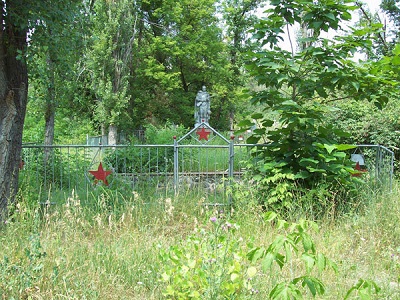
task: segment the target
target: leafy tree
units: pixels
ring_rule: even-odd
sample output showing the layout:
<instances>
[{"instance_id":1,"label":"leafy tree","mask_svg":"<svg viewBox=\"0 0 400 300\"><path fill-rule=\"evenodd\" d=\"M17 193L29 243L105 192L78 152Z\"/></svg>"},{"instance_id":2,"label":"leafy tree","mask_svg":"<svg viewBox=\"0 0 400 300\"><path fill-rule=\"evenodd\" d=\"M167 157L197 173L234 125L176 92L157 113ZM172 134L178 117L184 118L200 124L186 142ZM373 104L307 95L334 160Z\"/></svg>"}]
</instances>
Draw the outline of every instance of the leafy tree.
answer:
<instances>
[{"instance_id":1,"label":"leafy tree","mask_svg":"<svg viewBox=\"0 0 400 300\"><path fill-rule=\"evenodd\" d=\"M116 143L117 128L125 122L129 122L130 118L129 110L127 110L130 99L128 92L134 45L137 39L138 32L137 25L139 20L136 2L125 1L95 1L93 8L93 12L91 16L92 36L86 62L86 67L85 71L88 72L92 83L90 87L95 96L96 102L94 109L95 113L94 117L102 126L104 134L107 127L109 132L110 143Z\"/></svg>"},{"instance_id":2,"label":"leafy tree","mask_svg":"<svg viewBox=\"0 0 400 300\"><path fill-rule=\"evenodd\" d=\"M73 72L73 68L82 50L80 43L81 38L79 28L80 11L82 8L79 1L70 1L65 3L58 1L49 1L47 5L51 5L52 10L42 16L34 27L31 36L31 41L28 48L28 63L31 88L30 91L31 101L40 101L45 122L44 135L44 145L52 145L54 138L55 116L58 107L62 107L69 106L73 99L69 96L71 85L75 80ZM50 152L47 152L46 158Z\"/></svg>"},{"instance_id":3,"label":"leafy tree","mask_svg":"<svg viewBox=\"0 0 400 300\"><path fill-rule=\"evenodd\" d=\"M216 111L217 119L230 119L230 129L234 128L235 119L245 116L248 112L247 105L248 98L244 94L243 88L247 86L250 79L244 67L244 61L245 54L249 51L255 51L260 48L260 44L250 37L252 36L247 33L258 21L257 10L262 7L264 1L258 0L227 0L221 1L220 8L222 18L220 21L222 24L224 39L227 49L227 58L229 61L229 68L224 78L228 79L220 83L216 83L219 89L224 90L221 94L221 101Z\"/></svg>"},{"instance_id":4,"label":"leafy tree","mask_svg":"<svg viewBox=\"0 0 400 300\"><path fill-rule=\"evenodd\" d=\"M281 206L291 206L292 193L305 188L304 192L322 183L327 184L329 189L336 190L351 182L350 168L346 167L346 150L352 147L336 143L345 133L335 128L334 124L325 123L325 116L331 109L329 103L339 100L354 99L358 100L367 99L379 107L383 106L388 100L390 95L397 93L398 82L393 80L394 70L388 66L388 61L370 61L359 63L352 59L358 48L371 48L371 42L367 38L375 28L357 29L343 36L336 36L332 40L321 37L321 32L327 32L331 29L337 30L342 29L341 22L351 19L350 11L357 7L350 5L350 1L283 1L275 0L270 2L273 8L266 10L266 16L254 30L254 35L265 46L266 50L252 54L247 67L264 89L254 95L252 102L260 107L261 113L256 113L251 116L253 120L241 122L245 129L257 125L248 142L261 142L270 143L264 147L257 147L255 155L258 159L256 179L266 188L266 204L277 203ZM291 52L280 49L277 45L283 38L285 26L300 24L313 31L312 36L303 38L300 42L308 45L297 52ZM270 111L277 112L276 120L271 119Z\"/></svg>"},{"instance_id":5,"label":"leafy tree","mask_svg":"<svg viewBox=\"0 0 400 300\"><path fill-rule=\"evenodd\" d=\"M54 1L32 1L18 0L14 1L2 0L0 4L0 95L1 99L0 104L0 213L0 219L4 218L7 210L7 206L14 201L15 196L18 186L18 168L21 158L22 133L27 103L28 79L28 71L26 61L26 54L28 43L34 42L34 34L35 28L54 17L53 22L61 21L56 16L62 16L64 7L68 8L71 1L59 1L57 6L53 7Z\"/></svg>"},{"instance_id":6,"label":"leafy tree","mask_svg":"<svg viewBox=\"0 0 400 300\"><path fill-rule=\"evenodd\" d=\"M20 160L23 124L24 120L27 101L28 75L25 61L22 59L21 54L25 53L27 44L27 39L29 12L26 8L32 6L28 1L1 1L0 4L0 99L0 221L4 219L8 204L13 201L18 185L18 167Z\"/></svg>"},{"instance_id":7,"label":"leafy tree","mask_svg":"<svg viewBox=\"0 0 400 300\"><path fill-rule=\"evenodd\" d=\"M143 67L140 71L140 77L146 81L145 85L152 99L149 103L150 116L162 122L169 120L175 123L182 123L186 126L193 126L193 107L195 95L202 85L206 85L209 91L214 91L213 86L224 70L227 63L224 46L221 39L221 31L218 27L214 0L200 1L163 1L156 7L146 7L147 13L146 26L150 28L152 35L148 37L149 45L147 49L143 49L144 63ZM212 104L215 105L219 101L218 96L214 94Z\"/></svg>"}]
</instances>

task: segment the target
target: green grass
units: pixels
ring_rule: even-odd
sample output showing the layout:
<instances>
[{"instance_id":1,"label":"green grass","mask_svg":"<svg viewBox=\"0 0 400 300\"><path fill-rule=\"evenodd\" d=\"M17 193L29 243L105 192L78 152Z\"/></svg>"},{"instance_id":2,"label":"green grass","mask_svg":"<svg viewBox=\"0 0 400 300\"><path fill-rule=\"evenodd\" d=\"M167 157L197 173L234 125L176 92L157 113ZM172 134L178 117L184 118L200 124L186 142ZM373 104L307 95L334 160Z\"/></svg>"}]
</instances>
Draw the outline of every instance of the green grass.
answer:
<instances>
[{"instance_id":1,"label":"green grass","mask_svg":"<svg viewBox=\"0 0 400 300\"><path fill-rule=\"evenodd\" d=\"M178 287L192 282L204 292L199 299L214 299L223 288L222 283L231 281L232 277L216 273L209 274L207 269L197 277L183 277L184 281L161 280L163 273L174 272L185 265L188 256L194 259L197 265L209 255L216 255L220 267L232 263L237 265L237 273L245 277L250 267L255 267L257 274L251 274L252 288L258 292L253 293L241 282L235 281L233 286L236 290L229 299L266 299L274 286L281 282L288 282L297 276L307 273L301 257L303 251L299 243L297 253L292 249L292 256L281 269L277 264L263 270L261 261L250 262L245 255L254 247L267 247L280 236L290 237L290 229L279 229L277 220L269 221L270 214L251 204L238 206L234 212L217 212L215 208L202 205L203 200L186 194L173 198L154 198L151 206L141 195L135 194L124 196L119 193L105 190L91 196L90 203L83 195L69 195L68 199L49 206L39 205L36 201L44 197L30 195L21 198L7 224L0 228L0 299L163 299L168 285ZM350 288L362 278L368 283L375 282L381 289L379 294L371 293L368 299L400 299L400 207L398 201L400 193L397 185L393 193L379 196L369 195L368 204L356 213L350 213L335 219L329 218L318 221L319 230L307 229L317 251L336 263L338 270L313 271L309 274L317 277L325 284L325 294L315 296L319 299L343 299ZM227 234L215 233L218 227L209 219L215 215L222 226L227 222L239 225L238 229ZM172 250L183 255L180 260L174 261L164 254ZM224 252L216 252L214 240L218 238L218 245L226 245ZM349 299L359 299L357 294L366 292L367 288L352 292ZM311 298L310 290L299 287L305 299ZM296 217L289 222L299 222L301 213Z\"/></svg>"}]
</instances>

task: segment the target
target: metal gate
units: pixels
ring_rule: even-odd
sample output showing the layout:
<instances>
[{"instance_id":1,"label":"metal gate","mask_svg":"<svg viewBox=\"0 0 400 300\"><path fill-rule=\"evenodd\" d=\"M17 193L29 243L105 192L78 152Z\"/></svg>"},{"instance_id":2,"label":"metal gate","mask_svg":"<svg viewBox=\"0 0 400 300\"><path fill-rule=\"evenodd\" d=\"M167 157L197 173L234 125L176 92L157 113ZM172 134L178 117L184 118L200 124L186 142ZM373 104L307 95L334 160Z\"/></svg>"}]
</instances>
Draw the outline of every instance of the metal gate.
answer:
<instances>
[{"instance_id":1,"label":"metal gate","mask_svg":"<svg viewBox=\"0 0 400 300\"><path fill-rule=\"evenodd\" d=\"M174 186L176 194L184 192L194 192L203 197L205 204L218 205L231 205L231 199L230 188L234 174L234 144L233 137L230 141L222 135L207 123L203 122L195 127L179 139L174 138Z\"/></svg>"},{"instance_id":2,"label":"metal gate","mask_svg":"<svg viewBox=\"0 0 400 300\"><path fill-rule=\"evenodd\" d=\"M352 159L356 155L360 158L351 160L357 162L360 166L361 171L363 179L374 189L382 189L392 191L393 186L394 168L394 152L385 147L381 145L369 145L363 144L359 145L358 144L356 149L352 155Z\"/></svg>"}]
</instances>

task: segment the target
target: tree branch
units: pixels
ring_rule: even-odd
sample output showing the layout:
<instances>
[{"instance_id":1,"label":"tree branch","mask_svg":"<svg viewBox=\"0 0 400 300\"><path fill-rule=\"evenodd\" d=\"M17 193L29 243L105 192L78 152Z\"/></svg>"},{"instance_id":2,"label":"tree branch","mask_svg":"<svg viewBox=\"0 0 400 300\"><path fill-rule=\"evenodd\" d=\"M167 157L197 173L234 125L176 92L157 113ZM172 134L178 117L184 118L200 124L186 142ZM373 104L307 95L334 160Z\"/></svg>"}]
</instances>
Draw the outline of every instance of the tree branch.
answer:
<instances>
[{"instance_id":1,"label":"tree branch","mask_svg":"<svg viewBox=\"0 0 400 300\"><path fill-rule=\"evenodd\" d=\"M363 4L358 1L355 1L356 4L360 9L362 13L367 20L370 26L371 24L372 26L372 22L371 18L367 13L363 7ZM379 39L382 43L386 51L390 50L389 49L388 45L383 36L379 33L377 33Z\"/></svg>"}]
</instances>

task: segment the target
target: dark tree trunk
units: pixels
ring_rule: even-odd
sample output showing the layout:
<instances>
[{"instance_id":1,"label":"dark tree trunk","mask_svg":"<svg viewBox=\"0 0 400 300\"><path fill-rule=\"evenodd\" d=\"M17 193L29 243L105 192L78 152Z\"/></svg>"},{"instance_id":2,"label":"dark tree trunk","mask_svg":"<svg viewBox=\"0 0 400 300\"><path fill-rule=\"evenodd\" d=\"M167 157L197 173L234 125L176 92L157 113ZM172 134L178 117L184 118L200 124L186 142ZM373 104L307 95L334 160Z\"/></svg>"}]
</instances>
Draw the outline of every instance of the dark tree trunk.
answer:
<instances>
[{"instance_id":1,"label":"dark tree trunk","mask_svg":"<svg viewBox=\"0 0 400 300\"><path fill-rule=\"evenodd\" d=\"M11 18L15 18L15 14L9 13L14 9L13 5L16 2L8 1L0 1L0 223L6 217L8 205L14 202L15 196L18 189L18 175L19 171L18 167L21 160L21 156L22 134L27 102L27 93L28 77L26 65L23 59L18 58L19 54L24 53L26 49L26 35L27 31L22 29L27 24L15 24ZM5 5L7 9L7 14L4 13Z\"/></svg>"}]
</instances>

